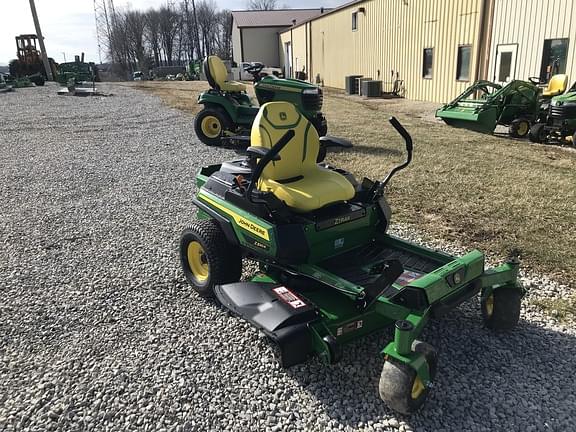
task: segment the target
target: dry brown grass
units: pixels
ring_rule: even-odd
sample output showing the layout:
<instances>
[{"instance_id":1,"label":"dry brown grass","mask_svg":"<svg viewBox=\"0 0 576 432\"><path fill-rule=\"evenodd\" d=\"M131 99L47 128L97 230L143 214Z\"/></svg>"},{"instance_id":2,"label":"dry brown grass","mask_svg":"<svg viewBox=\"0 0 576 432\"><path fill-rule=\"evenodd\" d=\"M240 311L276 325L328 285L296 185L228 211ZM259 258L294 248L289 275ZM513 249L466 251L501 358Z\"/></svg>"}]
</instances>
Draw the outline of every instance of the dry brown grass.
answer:
<instances>
[{"instance_id":1,"label":"dry brown grass","mask_svg":"<svg viewBox=\"0 0 576 432\"><path fill-rule=\"evenodd\" d=\"M521 251L524 267L549 274L571 285L576 278L576 151L551 146L535 145L528 142L451 128L433 119L436 104L399 100L366 101L346 96L337 91L326 91L325 110L331 134L351 139L355 145L352 151L330 155L330 161L351 171L359 177L382 178L392 166L403 158L403 142L386 121L390 115L395 115L413 136L415 147L413 164L394 179L387 188L396 221L412 224L432 235L505 257L510 249L516 248ZM198 111L196 100L198 92L207 88L206 82L144 82L132 85L158 95L167 104L192 114Z\"/></svg>"}]
</instances>

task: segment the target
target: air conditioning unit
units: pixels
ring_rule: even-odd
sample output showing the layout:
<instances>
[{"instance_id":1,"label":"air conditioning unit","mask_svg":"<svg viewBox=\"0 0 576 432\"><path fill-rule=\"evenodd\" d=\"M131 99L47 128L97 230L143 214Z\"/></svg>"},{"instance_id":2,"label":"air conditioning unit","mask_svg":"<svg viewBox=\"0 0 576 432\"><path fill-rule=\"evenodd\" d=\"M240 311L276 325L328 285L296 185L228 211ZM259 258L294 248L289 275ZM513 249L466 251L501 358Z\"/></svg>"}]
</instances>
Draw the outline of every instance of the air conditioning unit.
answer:
<instances>
[{"instance_id":1,"label":"air conditioning unit","mask_svg":"<svg viewBox=\"0 0 576 432\"><path fill-rule=\"evenodd\" d=\"M366 97L370 98L371 97L381 97L382 93L382 81L374 80L362 80L361 94Z\"/></svg>"},{"instance_id":2,"label":"air conditioning unit","mask_svg":"<svg viewBox=\"0 0 576 432\"><path fill-rule=\"evenodd\" d=\"M363 90L363 82L367 81L371 81L374 79L370 77L362 77L364 78L359 78L357 79L359 91L358 95L364 95Z\"/></svg>"},{"instance_id":3,"label":"air conditioning unit","mask_svg":"<svg viewBox=\"0 0 576 432\"><path fill-rule=\"evenodd\" d=\"M345 84L346 94L351 95L355 94L359 94L358 79L358 78L362 78L362 75L353 75L349 76L345 76Z\"/></svg>"}]
</instances>

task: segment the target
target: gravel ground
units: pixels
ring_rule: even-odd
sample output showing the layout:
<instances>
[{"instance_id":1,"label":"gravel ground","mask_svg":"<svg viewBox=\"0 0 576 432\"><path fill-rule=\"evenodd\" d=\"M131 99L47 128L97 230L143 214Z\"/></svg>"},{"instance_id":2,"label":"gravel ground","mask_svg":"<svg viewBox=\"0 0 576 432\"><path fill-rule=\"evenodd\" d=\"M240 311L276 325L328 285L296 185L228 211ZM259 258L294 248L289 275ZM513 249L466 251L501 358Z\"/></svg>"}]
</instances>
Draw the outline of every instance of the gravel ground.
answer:
<instances>
[{"instance_id":1,"label":"gravel ground","mask_svg":"<svg viewBox=\"0 0 576 432\"><path fill-rule=\"evenodd\" d=\"M286 371L273 361L273 351L255 329L196 296L185 284L176 255L180 230L193 218L194 173L199 166L233 156L232 152L204 147L194 137L190 117L162 106L157 98L128 88L100 85L114 96L89 98L57 97L55 86L21 90L0 96L0 238L3 246L0 255L0 430L54 430L277 431L281 430L484 431L575 431L576 403L573 381L576 353L576 330L544 316L534 307L524 307L520 325L514 333L496 335L482 327L478 303L473 301L427 327L423 338L439 350L441 365L433 394L422 412L409 418L397 417L378 400L377 387L382 361L378 353L391 336L387 331L350 345L340 363L329 368L314 360ZM532 296L563 296L569 289L539 276L524 277ZM416 241L420 237L407 227L395 226L395 231ZM441 245L454 252L460 252L454 245Z\"/></svg>"}]
</instances>

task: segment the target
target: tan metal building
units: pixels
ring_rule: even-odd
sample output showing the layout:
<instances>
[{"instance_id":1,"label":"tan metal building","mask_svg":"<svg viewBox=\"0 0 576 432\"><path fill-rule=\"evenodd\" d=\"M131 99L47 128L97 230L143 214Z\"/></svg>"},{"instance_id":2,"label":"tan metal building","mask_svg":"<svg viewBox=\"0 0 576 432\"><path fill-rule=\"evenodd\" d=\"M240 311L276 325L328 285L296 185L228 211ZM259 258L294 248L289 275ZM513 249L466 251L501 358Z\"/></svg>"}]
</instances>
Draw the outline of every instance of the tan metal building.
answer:
<instances>
[{"instance_id":1,"label":"tan metal building","mask_svg":"<svg viewBox=\"0 0 576 432\"><path fill-rule=\"evenodd\" d=\"M358 74L384 81L384 92L391 87L393 79L397 76L404 81L405 95L409 99L445 102L455 97L477 78L487 74L486 63L488 56L488 47L485 36L481 30L489 25L490 0L367 0L348 3L321 16L298 25L280 34L280 54L282 66L293 73L305 67L311 81L318 79L328 87L345 88L345 76Z\"/></svg>"},{"instance_id":2,"label":"tan metal building","mask_svg":"<svg viewBox=\"0 0 576 432\"><path fill-rule=\"evenodd\" d=\"M258 10L250 10L232 11L232 24L230 29L232 42L233 60L237 63L258 61L270 66L279 66L278 34L291 27L294 23L298 24L319 15L324 12L323 8L317 9L289 9L262 11Z\"/></svg>"},{"instance_id":3,"label":"tan metal building","mask_svg":"<svg viewBox=\"0 0 576 432\"><path fill-rule=\"evenodd\" d=\"M533 77L548 78L550 74L567 73L572 83L576 80L576 0L495 0L492 31L490 35L490 64L488 79L499 82L504 82L511 79L526 79Z\"/></svg>"}]
</instances>

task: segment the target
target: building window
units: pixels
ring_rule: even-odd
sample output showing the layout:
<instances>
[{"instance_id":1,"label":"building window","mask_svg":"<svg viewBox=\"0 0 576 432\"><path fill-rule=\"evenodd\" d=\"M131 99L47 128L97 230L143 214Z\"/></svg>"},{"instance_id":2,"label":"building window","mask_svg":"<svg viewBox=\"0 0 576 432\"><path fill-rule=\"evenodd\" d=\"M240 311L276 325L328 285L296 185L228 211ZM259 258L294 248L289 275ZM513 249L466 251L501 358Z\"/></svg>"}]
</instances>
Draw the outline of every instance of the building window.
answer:
<instances>
[{"instance_id":1,"label":"building window","mask_svg":"<svg viewBox=\"0 0 576 432\"><path fill-rule=\"evenodd\" d=\"M458 46L457 64L457 68L456 79L459 81L470 81L470 72L471 50L471 45L465 46Z\"/></svg>"},{"instance_id":2,"label":"building window","mask_svg":"<svg viewBox=\"0 0 576 432\"><path fill-rule=\"evenodd\" d=\"M565 73L566 69L569 39L549 39L544 41L544 45L540 77L543 81L548 81L552 75Z\"/></svg>"},{"instance_id":3,"label":"building window","mask_svg":"<svg viewBox=\"0 0 576 432\"><path fill-rule=\"evenodd\" d=\"M423 78L430 79L432 78L433 62L433 48L425 48L423 54Z\"/></svg>"},{"instance_id":4,"label":"building window","mask_svg":"<svg viewBox=\"0 0 576 432\"><path fill-rule=\"evenodd\" d=\"M500 55L500 64L498 74L498 82L503 83L509 81L511 76L512 66L512 59L513 53L510 51L503 51Z\"/></svg>"},{"instance_id":5,"label":"building window","mask_svg":"<svg viewBox=\"0 0 576 432\"><path fill-rule=\"evenodd\" d=\"M352 15L352 31L356 31L357 30L358 20L358 12L353 12Z\"/></svg>"}]
</instances>

